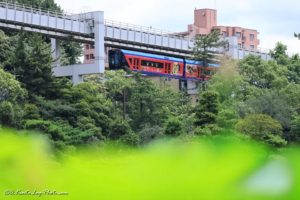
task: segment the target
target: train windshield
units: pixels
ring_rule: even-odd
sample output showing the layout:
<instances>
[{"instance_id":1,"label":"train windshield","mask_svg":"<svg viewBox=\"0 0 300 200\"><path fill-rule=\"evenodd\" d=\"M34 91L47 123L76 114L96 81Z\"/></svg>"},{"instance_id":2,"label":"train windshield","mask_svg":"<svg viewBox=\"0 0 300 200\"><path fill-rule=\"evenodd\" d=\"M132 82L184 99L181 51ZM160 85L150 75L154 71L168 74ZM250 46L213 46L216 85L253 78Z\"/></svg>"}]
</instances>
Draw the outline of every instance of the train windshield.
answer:
<instances>
[{"instance_id":1,"label":"train windshield","mask_svg":"<svg viewBox=\"0 0 300 200\"><path fill-rule=\"evenodd\" d=\"M118 51L111 50L110 52L109 50L109 68L112 69L119 69L121 67L120 64L120 58L118 52Z\"/></svg>"}]
</instances>

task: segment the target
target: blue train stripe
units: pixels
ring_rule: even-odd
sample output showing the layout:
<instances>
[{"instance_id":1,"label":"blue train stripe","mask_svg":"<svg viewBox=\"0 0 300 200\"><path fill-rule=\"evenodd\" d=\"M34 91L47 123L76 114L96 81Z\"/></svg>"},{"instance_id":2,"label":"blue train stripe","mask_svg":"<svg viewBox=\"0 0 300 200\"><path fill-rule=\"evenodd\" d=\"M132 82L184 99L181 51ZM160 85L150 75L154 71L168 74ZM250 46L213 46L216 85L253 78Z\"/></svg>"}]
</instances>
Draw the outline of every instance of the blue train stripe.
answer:
<instances>
[{"instance_id":1,"label":"blue train stripe","mask_svg":"<svg viewBox=\"0 0 300 200\"><path fill-rule=\"evenodd\" d=\"M127 55L140 56L150 58L164 60L168 61L179 62L183 63L183 59L171 57L159 55L152 54L139 52L126 50L121 50L122 52L123 53Z\"/></svg>"},{"instance_id":2,"label":"blue train stripe","mask_svg":"<svg viewBox=\"0 0 300 200\"><path fill-rule=\"evenodd\" d=\"M120 49L122 50L120 51L126 55L140 56L149 58L163 60L168 61L179 62L183 63L184 61L184 59L177 58L173 57L159 55L147 53L133 51ZM200 65L201 67L203 64L203 62L201 61L189 60L185 60L186 64ZM221 66L219 64L215 64L209 63L208 66L211 67L215 67L217 68Z\"/></svg>"}]
</instances>

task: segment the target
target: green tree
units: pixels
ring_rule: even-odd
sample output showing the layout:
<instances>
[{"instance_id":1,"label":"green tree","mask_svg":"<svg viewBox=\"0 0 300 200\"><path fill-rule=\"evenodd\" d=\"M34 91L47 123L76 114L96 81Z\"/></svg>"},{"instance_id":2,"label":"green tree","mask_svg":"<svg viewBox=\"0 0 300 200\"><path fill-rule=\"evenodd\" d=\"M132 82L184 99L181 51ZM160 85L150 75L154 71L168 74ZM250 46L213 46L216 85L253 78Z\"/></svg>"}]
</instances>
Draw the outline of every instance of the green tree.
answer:
<instances>
[{"instance_id":1,"label":"green tree","mask_svg":"<svg viewBox=\"0 0 300 200\"><path fill-rule=\"evenodd\" d=\"M11 64L12 66L12 72L27 90L30 96L32 95L51 96L52 93L50 93L53 89L55 79L52 74L52 68L51 66L52 62L50 46L44 42L41 36L37 34L31 34L29 38L27 33L22 33L18 41Z\"/></svg>"},{"instance_id":2,"label":"green tree","mask_svg":"<svg viewBox=\"0 0 300 200\"><path fill-rule=\"evenodd\" d=\"M80 57L82 54L82 46L80 43L67 41L61 41L60 45L62 49L62 56L61 60L63 65L71 65L76 64L80 62ZM63 13L63 11L59 5L53 0L17 0L16 2L20 3L18 4L23 4L27 6L31 6L34 8L36 8L44 10L49 10L52 12L56 12L59 14ZM50 43L50 39L45 39L44 37L44 40L48 43Z\"/></svg>"},{"instance_id":3,"label":"green tree","mask_svg":"<svg viewBox=\"0 0 300 200\"><path fill-rule=\"evenodd\" d=\"M196 116L195 125L201 127L212 124L216 124L217 120L217 116L219 111L218 107L219 109L218 93L211 91L205 91L207 92L203 92L200 96L199 101L196 107Z\"/></svg>"},{"instance_id":4,"label":"green tree","mask_svg":"<svg viewBox=\"0 0 300 200\"><path fill-rule=\"evenodd\" d=\"M287 64L288 71L288 75L287 75L289 82L293 83L300 84L300 58L298 54L294 55L290 58L290 60L288 66Z\"/></svg>"},{"instance_id":5,"label":"green tree","mask_svg":"<svg viewBox=\"0 0 300 200\"><path fill-rule=\"evenodd\" d=\"M280 42L279 41L274 49L275 50L270 51L270 54L273 59L277 62L277 64L283 65L287 65L289 60L286 50L287 52L287 46L283 44Z\"/></svg>"},{"instance_id":6,"label":"green tree","mask_svg":"<svg viewBox=\"0 0 300 200\"><path fill-rule=\"evenodd\" d=\"M237 69L238 68L238 64L236 61L232 60L224 60L221 65L220 69L218 71L212 78L209 82L208 89L210 91L214 91L218 93L219 95L219 99L220 103L226 105L227 107L232 105L236 99L240 97L239 96L242 90L244 90L243 85L243 78L239 73Z\"/></svg>"},{"instance_id":7,"label":"green tree","mask_svg":"<svg viewBox=\"0 0 300 200\"><path fill-rule=\"evenodd\" d=\"M291 119L293 111L293 110L289 105L285 95L281 94L275 90L265 90L258 96L254 96L245 102L244 107L239 107L239 112L242 117L246 116L250 114L264 114L268 115L277 120L280 122L284 129L289 130L290 128Z\"/></svg>"},{"instance_id":8,"label":"green tree","mask_svg":"<svg viewBox=\"0 0 300 200\"><path fill-rule=\"evenodd\" d=\"M240 74L242 75L245 81L249 83L249 84L258 88L264 89L277 88L279 89L286 86L288 84L287 73L288 71L286 66L282 66L273 61L264 61L258 56L253 55L249 55L239 63L238 69Z\"/></svg>"},{"instance_id":9,"label":"green tree","mask_svg":"<svg viewBox=\"0 0 300 200\"><path fill-rule=\"evenodd\" d=\"M105 85L109 98L111 98L114 104L114 106L118 109L114 109L115 113L117 116L119 115L123 116L123 120L127 119L128 111L128 103L134 83L134 80L125 76L126 75L124 71L112 71L110 72L106 72L106 76L107 80L104 85ZM121 113L117 113L120 112L121 110Z\"/></svg>"},{"instance_id":10,"label":"green tree","mask_svg":"<svg viewBox=\"0 0 300 200\"><path fill-rule=\"evenodd\" d=\"M0 31L0 65L1 65L5 68L6 66L9 62L9 57L10 59L13 55L12 49L9 38L1 29Z\"/></svg>"},{"instance_id":11,"label":"green tree","mask_svg":"<svg viewBox=\"0 0 300 200\"><path fill-rule=\"evenodd\" d=\"M65 62L61 64L66 65L72 65L80 63L80 56L82 56L82 45L80 43L67 41L68 42L65 41L61 42L61 47L63 50L63 56L62 60L65 60Z\"/></svg>"},{"instance_id":12,"label":"green tree","mask_svg":"<svg viewBox=\"0 0 300 200\"><path fill-rule=\"evenodd\" d=\"M216 63L217 61L217 52L213 50L215 49L213 48L225 47L226 43L226 42L221 40L221 35L219 30L212 30L212 32L207 35L198 35L196 36L193 50L193 59L201 61L203 61L204 66L207 67L209 63Z\"/></svg>"},{"instance_id":13,"label":"green tree","mask_svg":"<svg viewBox=\"0 0 300 200\"><path fill-rule=\"evenodd\" d=\"M14 0L14 2L16 2L20 4L23 4L27 6L31 6L35 8L41 8L45 10L48 9L54 11L61 11L61 9L58 4L56 4L54 0Z\"/></svg>"},{"instance_id":14,"label":"green tree","mask_svg":"<svg viewBox=\"0 0 300 200\"><path fill-rule=\"evenodd\" d=\"M22 110L22 105L24 101L26 98L27 93L22 87L21 89L21 84L10 74L5 72L0 68L0 124L7 125L5 126L19 127L20 125L23 113Z\"/></svg>"},{"instance_id":15,"label":"green tree","mask_svg":"<svg viewBox=\"0 0 300 200\"><path fill-rule=\"evenodd\" d=\"M291 124L291 137L293 138L288 138L292 141L300 142L300 117L299 115L295 115L297 116L294 116Z\"/></svg>"}]
</instances>

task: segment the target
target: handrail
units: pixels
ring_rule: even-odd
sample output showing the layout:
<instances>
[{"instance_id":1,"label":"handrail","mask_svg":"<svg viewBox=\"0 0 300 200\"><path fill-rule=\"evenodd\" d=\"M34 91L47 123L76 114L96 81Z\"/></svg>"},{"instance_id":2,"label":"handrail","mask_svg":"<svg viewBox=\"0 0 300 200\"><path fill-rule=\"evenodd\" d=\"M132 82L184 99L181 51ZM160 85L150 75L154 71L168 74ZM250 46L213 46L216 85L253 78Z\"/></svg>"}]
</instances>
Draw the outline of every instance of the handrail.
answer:
<instances>
[{"instance_id":1,"label":"handrail","mask_svg":"<svg viewBox=\"0 0 300 200\"><path fill-rule=\"evenodd\" d=\"M128 30L132 30L142 32L158 35L165 36L167 36L171 38L180 39L185 39L184 37L176 36L175 37L174 32L162 30L160 29L152 28L152 26L148 27L148 26L139 25L127 23L122 22L118 21L110 20L105 20L105 25L119 28L123 28Z\"/></svg>"},{"instance_id":2,"label":"handrail","mask_svg":"<svg viewBox=\"0 0 300 200\"><path fill-rule=\"evenodd\" d=\"M54 10L46 10L41 8L30 6L24 4L20 4L14 1L15 2L7 1L0 1L0 7L16 9L16 10L27 11L33 13L37 13L41 14L46 15L63 18L67 19L72 20L82 21L85 20L84 15L75 15L79 17L75 18L73 14L69 13L67 13L64 11L58 12L60 11Z\"/></svg>"}]
</instances>

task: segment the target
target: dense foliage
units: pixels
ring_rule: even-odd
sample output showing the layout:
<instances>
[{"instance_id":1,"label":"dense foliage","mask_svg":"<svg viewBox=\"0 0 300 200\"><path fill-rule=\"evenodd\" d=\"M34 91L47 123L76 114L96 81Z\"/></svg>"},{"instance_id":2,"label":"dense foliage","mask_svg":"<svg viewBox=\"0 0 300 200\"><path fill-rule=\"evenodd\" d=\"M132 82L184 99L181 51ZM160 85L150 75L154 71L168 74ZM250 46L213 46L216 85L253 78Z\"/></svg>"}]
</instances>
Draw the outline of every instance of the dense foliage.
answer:
<instances>
[{"instance_id":1,"label":"dense foliage","mask_svg":"<svg viewBox=\"0 0 300 200\"><path fill-rule=\"evenodd\" d=\"M136 146L147 143L157 138L183 136L217 136L227 131L244 135L243 139L251 138L276 147L281 147L291 143L298 143L300 138L300 55L289 57L286 52L288 48L280 42L270 54L273 60L265 61L259 57L251 55L238 62L233 60L223 59L219 72L204 86L200 84L201 88L196 103L192 103L190 96L184 92L176 92L168 87L159 87L149 79L133 72L130 77L123 71L113 71L105 73L105 78L94 76L88 77L84 83L75 86L67 79L55 78L52 73L52 60L49 39L38 34L18 33L0 31L0 125L21 129L35 130L48 137L55 147L60 148L97 143L101 143L112 140ZM207 36L199 36L195 41L194 58L204 61L205 66L217 58L209 49L226 44L218 39L220 35L216 30ZM80 44L62 42L64 56L61 59L64 64L72 64L77 63L80 55ZM63 12L58 5L51 1L29 1L34 6ZM18 1L22 3L29 3L26 1Z\"/></svg>"},{"instance_id":2,"label":"dense foliage","mask_svg":"<svg viewBox=\"0 0 300 200\"><path fill-rule=\"evenodd\" d=\"M286 54L287 48L284 44L278 43L275 49L269 53L273 60L265 61L257 56L251 55L247 57L239 62L233 61L225 61L219 71L210 82L208 86L208 91L213 91L218 93L220 102L219 111L217 122L220 127L235 128L239 131L257 140L271 144L275 146L283 146L287 143L294 143L299 141L298 122L299 124L299 105L300 95L299 91L300 87L298 79L299 75L300 59L298 55L290 57Z\"/></svg>"}]
</instances>

